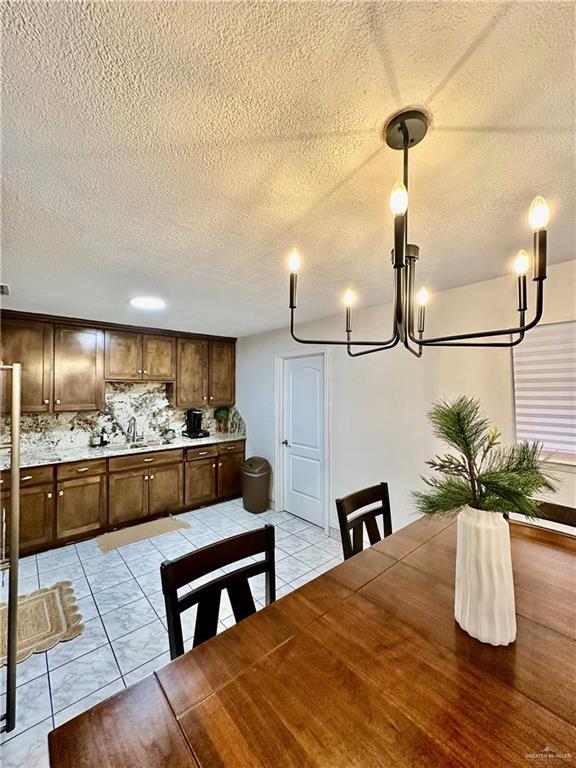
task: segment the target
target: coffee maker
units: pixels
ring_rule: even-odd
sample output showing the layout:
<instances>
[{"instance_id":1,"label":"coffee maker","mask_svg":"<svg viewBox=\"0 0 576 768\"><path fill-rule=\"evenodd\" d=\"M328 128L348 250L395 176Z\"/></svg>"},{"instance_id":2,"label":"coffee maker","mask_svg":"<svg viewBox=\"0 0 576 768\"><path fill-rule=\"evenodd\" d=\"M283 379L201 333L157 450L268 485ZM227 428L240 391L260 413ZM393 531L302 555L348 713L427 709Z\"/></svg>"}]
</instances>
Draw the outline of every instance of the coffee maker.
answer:
<instances>
[{"instance_id":1,"label":"coffee maker","mask_svg":"<svg viewBox=\"0 0 576 768\"><path fill-rule=\"evenodd\" d=\"M186 411L186 426L182 433L184 435L190 438L194 438L209 437L209 431L202 429L202 425L203 411L199 409L190 409Z\"/></svg>"}]
</instances>

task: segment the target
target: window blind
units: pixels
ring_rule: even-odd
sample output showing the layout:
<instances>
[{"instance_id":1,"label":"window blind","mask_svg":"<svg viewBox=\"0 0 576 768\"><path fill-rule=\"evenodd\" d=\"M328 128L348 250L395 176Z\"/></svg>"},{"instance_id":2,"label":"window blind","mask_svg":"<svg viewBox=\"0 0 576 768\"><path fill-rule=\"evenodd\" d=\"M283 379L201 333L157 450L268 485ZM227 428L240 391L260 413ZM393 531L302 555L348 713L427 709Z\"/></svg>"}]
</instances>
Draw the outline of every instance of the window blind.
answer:
<instances>
[{"instance_id":1,"label":"window blind","mask_svg":"<svg viewBox=\"0 0 576 768\"><path fill-rule=\"evenodd\" d=\"M545 451L576 457L576 321L544 325L529 331L521 344L513 349L513 373L516 440L520 441L541 442Z\"/></svg>"}]
</instances>

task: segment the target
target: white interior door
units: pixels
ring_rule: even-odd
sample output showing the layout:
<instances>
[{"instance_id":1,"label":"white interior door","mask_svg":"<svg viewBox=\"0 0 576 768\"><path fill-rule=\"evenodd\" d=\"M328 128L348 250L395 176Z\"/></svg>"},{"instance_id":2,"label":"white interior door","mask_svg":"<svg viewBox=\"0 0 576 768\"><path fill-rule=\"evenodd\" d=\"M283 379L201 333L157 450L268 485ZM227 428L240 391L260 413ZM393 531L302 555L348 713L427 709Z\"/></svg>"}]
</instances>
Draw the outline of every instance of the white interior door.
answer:
<instances>
[{"instance_id":1,"label":"white interior door","mask_svg":"<svg viewBox=\"0 0 576 768\"><path fill-rule=\"evenodd\" d=\"M324 401L325 381L323 356L307 356L309 357L287 358L284 362L283 387L284 391L283 438L283 509L319 526L324 526L324 466L325 462L324 437Z\"/></svg>"}]
</instances>

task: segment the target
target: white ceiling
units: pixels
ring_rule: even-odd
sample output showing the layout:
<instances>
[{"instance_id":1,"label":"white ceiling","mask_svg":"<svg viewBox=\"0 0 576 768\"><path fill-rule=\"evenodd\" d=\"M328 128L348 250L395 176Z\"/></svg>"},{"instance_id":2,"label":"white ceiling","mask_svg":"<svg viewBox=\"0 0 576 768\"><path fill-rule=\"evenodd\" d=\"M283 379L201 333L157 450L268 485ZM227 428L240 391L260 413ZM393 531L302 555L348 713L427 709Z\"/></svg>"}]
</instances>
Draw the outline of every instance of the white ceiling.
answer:
<instances>
[{"instance_id":1,"label":"white ceiling","mask_svg":"<svg viewBox=\"0 0 576 768\"><path fill-rule=\"evenodd\" d=\"M286 252L297 243L303 256L301 319L309 319L337 312L344 287L353 286L366 306L390 297L392 226L386 197L401 172L401 155L382 144L381 129L387 116L405 105L423 105L433 114L434 128L411 154L411 240L422 247L418 280L437 290L508 273L515 251L531 244L526 211L535 194L547 196L552 212L548 249L551 262L574 258L576 208L574 139L575 105L575 5L570 2L427 2L366 3L14 2L4 6L2 145L3 199L3 279L12 289L5 307L240 336L287 324ZM158 294L169 302L165 313L145 314L127 306L131 295Z\"/></svg>"}]
</instances>

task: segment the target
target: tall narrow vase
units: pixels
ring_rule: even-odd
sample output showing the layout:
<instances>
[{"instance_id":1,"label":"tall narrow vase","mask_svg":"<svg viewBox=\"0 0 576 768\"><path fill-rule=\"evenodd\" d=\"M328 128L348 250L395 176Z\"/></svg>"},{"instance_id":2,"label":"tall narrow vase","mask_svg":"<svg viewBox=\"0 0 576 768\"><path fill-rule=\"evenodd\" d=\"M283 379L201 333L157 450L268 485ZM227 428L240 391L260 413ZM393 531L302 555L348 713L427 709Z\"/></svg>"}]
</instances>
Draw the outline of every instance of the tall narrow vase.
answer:
<instances>
[{"instance_id":1,"label":"tall narrow vase","mask_svg":"<svg viewBox=\"0 0 576 768\"><path fill-rule=\"evenodd\" d=\"M455 619L462 629L479 641L497 646L511 644L516 638L515 604L509 526L502 514L465 507L459 512L457 524L457 549L455 583Z\"/></svg>"}]
</instances>

